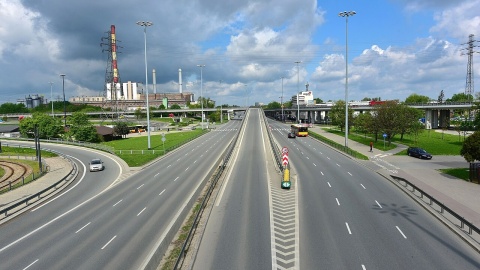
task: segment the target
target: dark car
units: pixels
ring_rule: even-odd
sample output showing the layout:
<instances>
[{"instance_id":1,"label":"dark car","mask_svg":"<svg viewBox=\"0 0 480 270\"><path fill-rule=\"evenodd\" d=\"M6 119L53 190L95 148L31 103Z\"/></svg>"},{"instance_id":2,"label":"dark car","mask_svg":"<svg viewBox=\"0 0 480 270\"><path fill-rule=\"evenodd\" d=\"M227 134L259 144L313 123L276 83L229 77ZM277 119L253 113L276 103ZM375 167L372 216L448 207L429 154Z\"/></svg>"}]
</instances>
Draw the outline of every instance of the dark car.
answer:
<instances>
[{"instance_id":1,"label":"dark car","mask_svg":"<svg viewBox=\"0 0 480 270\"><path fill-rule=\"evenodd\" d=\"M289 137L287 138L294 138L297 136L295 134L290 132L290 134L289 132L287 136Z\"/></svg>"},{"instance_id":2,"label":"dark car","mask_svg":"<svg viewBox=\"0 0 480 270\"><path fill-rule=\"evenodd\" d=\"M423 149L418 147L409 147L407 150L407 155L423 159L432 159L432 155L427 152Z\"/></svg>"}]
</instances>

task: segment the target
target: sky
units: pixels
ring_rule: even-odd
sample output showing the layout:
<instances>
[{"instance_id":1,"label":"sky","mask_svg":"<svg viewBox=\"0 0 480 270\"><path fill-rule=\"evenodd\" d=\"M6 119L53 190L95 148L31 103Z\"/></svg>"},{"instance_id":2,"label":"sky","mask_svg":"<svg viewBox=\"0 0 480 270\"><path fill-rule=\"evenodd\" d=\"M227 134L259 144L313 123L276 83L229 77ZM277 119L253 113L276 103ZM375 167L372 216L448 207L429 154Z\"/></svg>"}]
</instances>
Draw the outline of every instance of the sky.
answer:
<instances>
[{"instance_id":1,"label":"sky","mask_svg":"<svg viewBox=\"0 0 480 270\"><path fill-rule=\"evenodd\" d=\"M121 81L145 82L145 35L146 39L149 93L153 93L152 69L156 69L156 93L178 92L178 68L183 70L183 91L215 100L219 104L252 105L256 102L267 104L273 101L289 100L308 84L315 97L327 101L345 100L346 58L348 63L348 100L379 97L383 100L398 99L402 101L413 93L427 96L436 101L442 89L446 98L465 91L468 57L464 54L470 34L475 34L475 40L480 40L480 0L324 0L245 0L241 1L207 0L121 0L88 0L76 1L54 0L0 0L0 103L14 102L33 94L44 95L46 99L63 100L63 88L67 97L103 95L108 55L100 45L111 25L115 25L118 44L118 68ZM473 56L473 78L480 78L480 69L474 69L480 58L478 53ZM149 21L154 24L146 29L137 25L136 21ZM355 11L356 15L347 18L337 15L343 11ZM61 74L65 74L64 89ZM205 65L200 73L199 65Z\"/></svg>"}]
</instances>

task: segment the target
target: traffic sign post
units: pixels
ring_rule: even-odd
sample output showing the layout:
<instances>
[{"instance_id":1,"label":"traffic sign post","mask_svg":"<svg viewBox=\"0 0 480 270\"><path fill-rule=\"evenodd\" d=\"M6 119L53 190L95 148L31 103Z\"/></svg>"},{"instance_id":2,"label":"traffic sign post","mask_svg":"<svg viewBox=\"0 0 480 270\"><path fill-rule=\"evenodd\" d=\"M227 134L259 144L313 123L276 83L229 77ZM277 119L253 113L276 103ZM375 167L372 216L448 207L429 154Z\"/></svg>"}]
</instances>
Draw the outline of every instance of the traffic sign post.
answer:
<instances>
[{"instance_id":1,"label":"traffic sign post","mask_svg":"<svg viewBox=\"0 0 480 270\"><path fill-rule=\"evenodd\" d=\"M163 145L163 151L164 153L163 154L165 155L165 149L164 144L166 140L165 135L164 133L160 134L162 135L162 140L161 138Z\"/></svg>"},{"instance_id":2,"label":"traffic sign post","mask_svg":"<svg viewBox=\"0 0 480 270\"><path fill-rule=\"evenodd\" d=\"M383 133L384 147L384 151L385 149L385 140L387 136L387 134L385 133Z\"/></svg>"},{"instance_id":3,"label":"traffic sign post","mask_svg":"<svg viewBox=\"0 0 480 270\"><path fill-rule=\"evenodd\" d=\"M282 165L284 166L282 182L281 183L281 188L284 189L290 189L291 185L290 178L290 172L287 166L289 164L288 149L287 147L283 147L282 150Z\"/></svg>"}]
</instances>

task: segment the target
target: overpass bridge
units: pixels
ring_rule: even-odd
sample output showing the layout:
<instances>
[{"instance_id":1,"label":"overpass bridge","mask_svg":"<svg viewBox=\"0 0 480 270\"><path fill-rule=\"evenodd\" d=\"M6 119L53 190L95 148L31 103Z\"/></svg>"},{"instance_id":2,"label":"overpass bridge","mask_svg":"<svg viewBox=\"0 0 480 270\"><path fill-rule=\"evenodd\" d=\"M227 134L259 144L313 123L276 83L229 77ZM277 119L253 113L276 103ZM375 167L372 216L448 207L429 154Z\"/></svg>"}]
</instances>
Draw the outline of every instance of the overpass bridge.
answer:
<instances>
[{"instance_id":1,"label":"overpass bridge","mask_svg":"<svg viewBox=\"0 0 480 270\"><path fill-rule=\"evenodd\" d=\"M444 122L449 118L452 110L472 110L477 105L473 102L444 102L442 103L418 103L406 104L407 106L419 109L424 111L425 123L431 126L426 128L438 128L442 126ZM333 105L322 104L314 105L300 106L298 109L295 105L291 108L284 108L283 111L284 115L291 116L297 118L298 110L300 114L300 120L306 121L310 123L325 123L329 121L329 113ZM363 113L369 111L374 110L376 106L362 105L349 105L349 107L357 113ZM282 108L277 109L268 109L264 110L266 115L270 117L276 117L282 115Z\"/></svg>"}]
</instances>

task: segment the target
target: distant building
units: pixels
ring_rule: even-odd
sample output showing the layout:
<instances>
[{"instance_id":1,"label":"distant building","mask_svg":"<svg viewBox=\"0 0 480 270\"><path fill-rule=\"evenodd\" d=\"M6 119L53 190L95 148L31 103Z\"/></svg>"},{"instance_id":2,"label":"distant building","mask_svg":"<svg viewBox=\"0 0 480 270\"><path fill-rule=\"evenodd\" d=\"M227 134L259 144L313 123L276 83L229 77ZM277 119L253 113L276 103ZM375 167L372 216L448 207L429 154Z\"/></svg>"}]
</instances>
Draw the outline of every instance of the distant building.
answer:
<instances>
[{"instance_id":1,"label":"distant building","mask_svg":"<svg viewBox=\"0 0 480 270\"><path fill-rule=\"evenodd\" d=\"M306 86L306 90L298 93L298 101L297 99L297 95L292 96L292 105L294 106L301 105L299 106L306 105L313 105L314 103L313 91L311 91L308 89L309 85L308 83L304 86Z\"/></svg>"},{"instance_id":2,"label":"distant building","mask_svg":"<svg viewBox=\"0 0 480 270\"><path fill-rule=\"evenodd\" d=\"M39 106L46 103L46 101L42 95L34 94L30 95L29 95L23 99L17 99L17 104L24 104L27 108L31 109Z\"/></svg>"}]
</instances>

